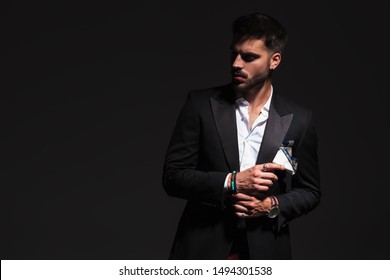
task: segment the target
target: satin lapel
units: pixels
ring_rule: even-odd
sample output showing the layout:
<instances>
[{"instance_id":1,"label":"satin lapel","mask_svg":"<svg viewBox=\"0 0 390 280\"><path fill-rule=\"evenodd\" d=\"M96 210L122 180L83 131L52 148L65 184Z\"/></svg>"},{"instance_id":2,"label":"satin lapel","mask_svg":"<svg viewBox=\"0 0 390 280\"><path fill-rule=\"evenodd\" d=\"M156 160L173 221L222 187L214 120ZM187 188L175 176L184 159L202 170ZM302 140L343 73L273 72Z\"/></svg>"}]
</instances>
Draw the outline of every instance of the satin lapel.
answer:
<instances>
[{"instance_id":1,"label":"satin lapel","mask_svg":"<svg viewBox=\"0 0 390 280\"><path fill-rule=\"evenodd\" d=\"M210 97L210 102L214 118L215 123L218 131L225 156L227 162L230 170L239 170L239 156L237 134L236 120L234 103L232 103L225 101L221 101L211 98Z\"/></svg>"},{"instance_id":2,"label":"satin lapel","mask_svg":"<svg viewBox=\"0 0 390 280\"><path fill-rule=\"evenodd\" d=\"M282 116L280 116L274 107L275 106L271 103L270 109L269 116L265 130L264 135L260 149L257 160L257 164L259 164L267 162L271 162L275 156L290 126L294 114L289 114Z\"/></svg>"}]
</instances>

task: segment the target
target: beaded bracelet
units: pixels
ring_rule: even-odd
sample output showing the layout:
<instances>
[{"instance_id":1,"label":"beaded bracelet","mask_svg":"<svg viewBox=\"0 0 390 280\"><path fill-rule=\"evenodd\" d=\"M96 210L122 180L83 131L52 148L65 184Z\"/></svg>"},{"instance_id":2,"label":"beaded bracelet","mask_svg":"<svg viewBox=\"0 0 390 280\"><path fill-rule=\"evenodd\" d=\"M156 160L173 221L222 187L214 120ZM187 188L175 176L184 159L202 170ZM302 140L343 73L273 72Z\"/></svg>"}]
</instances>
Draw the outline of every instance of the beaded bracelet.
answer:
<instances>
[{"instance_id":1,"label":"beaded bracelet","mask_svg":"<svg viewBox=\"0 0 390 280\"><path fill-rule=\"evenodd\" d=\"M237 171L233 171L233 178L231 182L231 190L233 193L237 193L236 179Z\"/></svg>"}]
</instances>

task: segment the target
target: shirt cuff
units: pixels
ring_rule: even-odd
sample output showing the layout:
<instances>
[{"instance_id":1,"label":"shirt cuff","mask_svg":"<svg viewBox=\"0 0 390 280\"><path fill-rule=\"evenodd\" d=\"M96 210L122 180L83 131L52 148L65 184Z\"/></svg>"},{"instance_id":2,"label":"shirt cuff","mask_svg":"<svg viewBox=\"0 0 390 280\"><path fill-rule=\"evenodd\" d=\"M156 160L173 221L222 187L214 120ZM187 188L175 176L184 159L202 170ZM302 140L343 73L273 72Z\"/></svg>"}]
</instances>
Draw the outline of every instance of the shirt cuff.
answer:
<instances>
[{"instance_id":1,"label":"shirt cuff","mask_svg":"<svg viewBox=\"0 0 390 280\"><path fill-rule=\"evenodd\" d=\"M231 173L228 173L225 179L224 186L224 192L225 194L228 190L228 182L230 174Z\"/></svg>"}]
</instances>

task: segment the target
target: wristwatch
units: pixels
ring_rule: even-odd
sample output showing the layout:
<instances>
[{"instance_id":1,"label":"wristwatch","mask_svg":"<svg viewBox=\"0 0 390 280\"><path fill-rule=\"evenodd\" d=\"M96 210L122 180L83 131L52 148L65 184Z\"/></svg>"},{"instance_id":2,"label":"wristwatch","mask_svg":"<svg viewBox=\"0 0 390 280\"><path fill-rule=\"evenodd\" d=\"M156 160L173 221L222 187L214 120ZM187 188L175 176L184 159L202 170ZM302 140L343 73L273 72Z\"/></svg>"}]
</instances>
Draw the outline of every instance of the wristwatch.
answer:
<instances>
[{"instance_id":1,"label":"wristwatch","mask_svg":"<svg viewBox=\"0 0 390 280\"><path fill-rule=\"evenodd\" d=\"M278 216L279 212L279 205L277 199L273 196L269 196L269 197L271 201L271 208L269 209L267 213L267 217L272 218L276 218Z\"/></svg>"}]
</instances>

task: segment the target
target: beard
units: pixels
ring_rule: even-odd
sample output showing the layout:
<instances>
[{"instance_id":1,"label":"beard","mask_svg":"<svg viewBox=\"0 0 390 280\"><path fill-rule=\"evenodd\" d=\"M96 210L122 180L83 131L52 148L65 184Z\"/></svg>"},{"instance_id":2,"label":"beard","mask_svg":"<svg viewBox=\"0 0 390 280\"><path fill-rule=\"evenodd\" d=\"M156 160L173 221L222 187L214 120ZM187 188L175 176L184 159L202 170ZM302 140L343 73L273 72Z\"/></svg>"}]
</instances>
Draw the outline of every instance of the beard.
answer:
<instances>
[{"instance_id":1,"label":"beard","mask_svg":"<svg viewBox=\"0 0 390 280\"><path fill-rule=\"evenodd\" d=\"M233 80L233 87L236 92L237 93L241 95L246 93L250 91L259 89L264 85L265 81L269 78L270 74L270 70L260 75L255 76L242 82L241 83ZM234 74L242 77L247 78L247 74L237 71L239 72L233 72Z\"/></svg>"}]
</instances>

